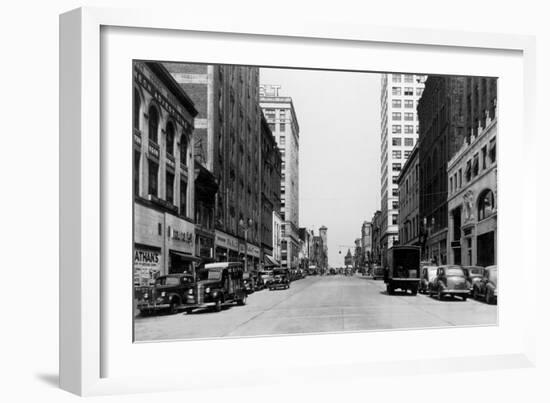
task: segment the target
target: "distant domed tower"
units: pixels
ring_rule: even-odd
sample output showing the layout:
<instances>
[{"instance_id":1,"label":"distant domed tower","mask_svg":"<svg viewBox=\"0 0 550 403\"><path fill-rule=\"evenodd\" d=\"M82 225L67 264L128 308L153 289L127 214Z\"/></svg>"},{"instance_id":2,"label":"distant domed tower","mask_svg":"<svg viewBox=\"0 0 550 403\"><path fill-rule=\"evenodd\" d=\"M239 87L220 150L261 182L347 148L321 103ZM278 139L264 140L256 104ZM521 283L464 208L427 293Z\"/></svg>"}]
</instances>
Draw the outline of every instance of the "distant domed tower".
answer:
<instances>
[{"instance_id":1,"label":"distant domed tower","mask_svg":"<svg viewBox=\"0 0 550 403\"><path fill-rule=\"evenodd\" d=\"M350 249L348 249L347 254L346 254L344 262L346 267L349 266L353 266L353 258Z\"/></svg>"}]
</instances>

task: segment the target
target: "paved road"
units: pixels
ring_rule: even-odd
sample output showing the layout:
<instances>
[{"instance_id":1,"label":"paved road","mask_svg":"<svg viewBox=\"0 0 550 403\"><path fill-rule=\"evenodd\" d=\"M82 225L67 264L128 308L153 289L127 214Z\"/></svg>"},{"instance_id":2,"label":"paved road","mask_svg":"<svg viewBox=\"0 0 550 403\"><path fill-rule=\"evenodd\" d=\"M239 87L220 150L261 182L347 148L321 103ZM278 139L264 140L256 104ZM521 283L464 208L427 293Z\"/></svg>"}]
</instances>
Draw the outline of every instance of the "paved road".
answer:
<instances>
[{"instance_id":1,"label":"paved road","mask_svg":"<svg viewBox=\"0 0 550 403\"><path fill-rule=\"evenodd\" d=\"M198 310L191 314L164 315L144 318L137 316L135 320L136 341L248 336L283 334L414 328L496 324L497 318L497 306L471 300L450 299L442 301L423 295L387 295L383 281L370 279L359 275L348 277L338 275L334 276L312 276L293 282L288 290L262 291L251 294L245 306L232 306L217 313L206 310Z\"/></svg>"}]
</instances>

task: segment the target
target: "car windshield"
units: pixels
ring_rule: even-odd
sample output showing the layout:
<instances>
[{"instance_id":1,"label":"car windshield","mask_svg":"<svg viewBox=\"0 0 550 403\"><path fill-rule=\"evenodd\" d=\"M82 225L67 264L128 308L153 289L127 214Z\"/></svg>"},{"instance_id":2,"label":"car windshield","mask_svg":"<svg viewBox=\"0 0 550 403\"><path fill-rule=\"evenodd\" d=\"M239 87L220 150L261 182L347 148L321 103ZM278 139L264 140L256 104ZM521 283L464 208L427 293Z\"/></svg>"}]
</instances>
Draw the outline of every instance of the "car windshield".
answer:
<instances>
[{"instance_id":1,"label":"car windshield","mask_svg":"<svg viewBox=\"0 0 550 403\"><path fill-rule=\"evenodd\" d=\"M429 280L433 279L436 275L437 271L437 267L429 267L431 268L427 268L427 274Z\"/></svg>"},{"instance_id":2,"label":"car windshield","mask_svg":"<svg viewBox=\"0 0 550 403\"><path fill-rule=\"evenodd\" d=\"M167 277L160 277L155 281L155 285L160 286L165 286L178 285L180 282L179 277L169 276L165 276Z\"/></svg>"},{"instance_id":3,"label":"car windshield","mask_svg":"<svg viewBox=\"0 0 550 403\"><path fill-rule=\"evenodd\" d=\"M222 270L217 268L211 268L209 269L205 269L201 270L199 276L200 280L220 280L221 276Z\"/></svg>"},{"instance_id":4,"label":"car windshield","mask_svg":"<svg viewBox=\"0 0 550 403\"><path fill-rule=\"evenodd\" d=\"M481 268L470 268L469 271L470 275L482 275L483 273L483 269Z\"/></svg>"},{"instance_id":5,"label":"car windshield","mask_svg":"<svg viewBox=\"0 0 550 403\"><path fill-rule=\"evenodd\" d=\"M275 275L285 275L287 272L283 270L274 270L273 273Z\"/></svg>"},{"instance_id":6,"label":"car windshield","mask_svg":"<svg viewBox=\"0 0 550 403\"><path fill-rule=\"evenodd\" d=\"M464 273L462 269L458 267L454 267L450 268L447 268L445 271L445 275L448 276L459 276L464 277Z\"/></svg>"}]
</instances>

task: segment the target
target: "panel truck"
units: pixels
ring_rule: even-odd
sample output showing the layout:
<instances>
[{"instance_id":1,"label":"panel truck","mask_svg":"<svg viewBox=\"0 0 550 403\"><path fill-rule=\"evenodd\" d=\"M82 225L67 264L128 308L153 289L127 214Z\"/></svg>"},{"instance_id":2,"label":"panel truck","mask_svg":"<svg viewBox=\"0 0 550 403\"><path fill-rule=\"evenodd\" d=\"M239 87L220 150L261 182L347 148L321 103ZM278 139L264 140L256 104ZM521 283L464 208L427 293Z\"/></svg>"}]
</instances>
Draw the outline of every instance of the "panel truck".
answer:
<instances>
[{"instance_id":1,"label":"panel truck","mask_svg":"<svg viewBox=\"0 0 550 403\"><path fill-rule=\"evenodd\" d=\"M397 288L405 292L410 290L413 295L417 295L420 279L420 247L416 246L393 246L388 250L387 257L387 266L385 272L384 280L386 284L387 293L392 296Z\"/></svg>"}]
</instances>

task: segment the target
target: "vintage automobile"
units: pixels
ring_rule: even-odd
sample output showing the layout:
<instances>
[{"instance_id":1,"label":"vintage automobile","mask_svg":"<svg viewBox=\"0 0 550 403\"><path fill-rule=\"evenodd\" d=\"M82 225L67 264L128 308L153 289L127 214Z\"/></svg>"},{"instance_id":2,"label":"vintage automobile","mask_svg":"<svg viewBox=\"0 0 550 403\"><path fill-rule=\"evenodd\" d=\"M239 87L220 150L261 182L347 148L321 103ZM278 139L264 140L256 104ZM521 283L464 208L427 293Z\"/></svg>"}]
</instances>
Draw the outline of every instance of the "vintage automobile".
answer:
<instances>
[{"instance_id":1,"label":"vintage automobile","mask_svg":"<svg viewBox=\"0 0 550 403\"><path fill-rule=\"evenodd\" d=\"M473 293L473 297L477 299L483 299L487 304L497 303L498 291L498 273L497 266L487 266L483 271L483 276L481 280L474 285Z\"/></svg>"},{"instance_id":2,"label":"vintage automobile","mask_svg":"<svg viewBox=\"0 0 550 403\"><path fill-rule=\"evenodd\" d=\"M283 289L288 289L290 285L290 274L288 269L278 268L273 270L273 279L269 285L270 290L278 289L282 288Z\"/></svg>"},{"instance_id":3,"label":"vintage automobile","mask_svg":"<svg viewBox=\"0 0 550 403\"><path fill-rule=\"evenodd\" d=\"M421 273L419 287L418 291L423 294L428 292L429 284L435 279L437 271L437 266L424 265L421 269Z\"/></svg>"},{"instance_id":4,"label":"vintage automobile","mask_svg":"<svg viewBox=\"0 0 550 403\"><path fill-rule=\"evenodd\" d=\"M473 298L473 289L474 285L482 279L483 273L484 268L480 266L463 266L466 278L467 279L470 291L470 294Z\"/></svg>"},{"instance_id":5,"label":"vintage automobile","mask_svg":"<svg viewBox=\"0 0 550 403\"><path fill-rule=\"evenodd\" d=\"M222 306L234 303L245 306L247 298L247 291L243 280L244 271L243 262L221 262L217 263L206 264L203 270L199 272L197 282L188 291L183 309L187 314L197 308L213 307L216 312L221 311Z\"/></svg>"},{"instance_id":6,"label":"vintage automobile","mask_svg":"<svg viewBox=\"0 0 550 403\"><path fill-rule=\"evenodd\" d=\"M260 275L263 286L267 288L272 281L273 279L273 270L263 270L265 271L260 271Z\"/></svg>"},{"instance_id":7,"label":"vintage automobile","mask_svg":"<svg viewBox=\"0 0 550 403\"><path fill-rule=\"evenodd\" d=\"M444 296L460 296L465 302L470 294L468 283L462 267L457 265L444 265L437 268L436 275L433 281L429 283L428 292L430 296L437 295L439 300L443 300Z\"/></svg>"},{"instance_id":8,"label":"vintage automobile","mask_svg":"<svg viewBox=\"0 0 550 403\"><path fill-rule=\"evenodd\" d=\"M189 289L193 288L194 280L192 274L169 274L158 277L152 286L148 287L141 287L141 293L137 303L137 307L143 317L163 310L172 313L177 313L182 307L182 303L185 302Z\"/></svg>"},{"instance_id":9,"label":"vintage automobile","mask_svg":"<svg viewBox=\"0 0 550 403\"><path fill-rule=\"evenodd\" d=\"M243 273L243 281L244 287L248 295L249 294L254 293L256 289L255 283L256 283L254 275L251 273L244 272L246 273Z\"/></svg>"},{"instance_id":10,"label":"vintage automobile","mask_svg":"<svg viewBox=\"0 0 550 403\"><path fill-rule=\"evenodd\" d=\"M375 265L372 270L372 277L374 280L383 279L384 277L384 269L383 267L379 265Z\"/></svg>"}]
</instances>

